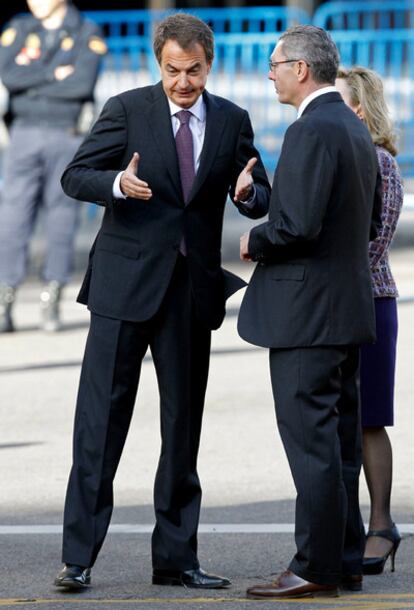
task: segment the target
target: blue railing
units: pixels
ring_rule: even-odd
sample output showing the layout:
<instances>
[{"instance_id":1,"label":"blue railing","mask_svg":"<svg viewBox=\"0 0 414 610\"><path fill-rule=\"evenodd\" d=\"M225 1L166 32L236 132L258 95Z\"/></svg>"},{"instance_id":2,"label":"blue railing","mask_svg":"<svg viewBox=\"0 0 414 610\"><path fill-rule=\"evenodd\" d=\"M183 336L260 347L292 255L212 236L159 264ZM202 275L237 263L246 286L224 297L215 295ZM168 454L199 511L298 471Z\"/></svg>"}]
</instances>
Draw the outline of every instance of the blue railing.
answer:
<instances>
[{"instance_id":1,"label":"blue railing","mask_svg":"<svg viewBox=\"0 0 414 610\"><path fill-rule=\"evenodd\" d=\"M256 143L270 172L274 169L285 129L295 116L293 108L278 103L272 83L267 80L267 62L281 32L293 24L311 22L309 15L299 8L283 7L248 7L250 8L188 9L210 24L214 31L216 55L208 86L212 92L230 98L249 111L256 132ZM340 51L342 64L348 66L359 64L371 67L380 73L384 79L386 96L401 135L401 152L399 158L406 176L414 176L414 30L414 0L384 0L380 2L368 1L330 2L321 6L314 15L313 23L331 30ZM106 98L126 89L157 82L159 78L159 71L152 49L152 38L155 25L168 11L127 10L90 12L84 14L102 26L110 50L103 62L103 68L97 89L98 105L102 105Z\"/></svg>"},{"instance_id":2,"label":"blue railing","mask_svg":"<svg viewBox=\"0 0 414 610\"><path fill-rule=\"evenodd\" d=\"M275 102L274 89L266 78L268 60L277 40L277 35L292 25L310 22L309 14L299 8L281 7L247 7L249 8L193 9L186 11L198 16L211 26L215 34L215 54L214 69L209 79L209 90L220 95L227 96L249 110L255 125L256 140L261 149L265 163L270 169L274 168L277 156L286 126L295 117L291 108L281 108ZM152 37L155 24L172 11L89 11L85 15L100 25L106 36L109 52L104 59L101 81L98 88L103 98L129 87L153 83L159 80L159 70L152 51Z\"/></svg>"},{"instance_id":3,"label":"blue railing","mask_svg":"<svg viewBox=\"0 0 414 610\"><path fill-rule=\"evenodd\" d=\"M157 22L173 11L123 10L119 11L105 11L85 12L84 14L101 26L106 37L110 53L104 61L104 69L137 71L141 69L148 70L153 78L157 78L158 70L152 51L152 37L154 28ZM270 33L281 32L293 25L300 23L310 23L309 15L303 9L292 7L249 7L245 8L200 9L190 9L186 11L198 16L211 26L215 35L245 33Z\"/></svg>"},{"instance_id":4,"label":"blue railing","mask_svg":"<svg viewBox=\"0 0 414 610\"><path fill-rule=\"evenodd\" d=\"M217 9L190 8L185 11L196 15L210 25L216 34L222 33L259 32L280 32L292 25L300 23L311 23L310 17L307 12L297 7L247 7L245 8L223 8ZM144 10L121 10L119 11L102 11L84 12L85 15L102 26L107 36L146 36L151 37L154 24L173 11L157 10L152 11Z\"/></svg>"},{"instance_id":5,"label":"blue railing","mask_svg":"<svg viewBox=\"0 0 414 610\"><path fill-rule=\"evenodd\" d=\"M414 30L390 30L379 32L375 30L364 30L357 38L354 31L331 31L332 36L339 49L342 65L349 67L353 65L361 65L369 67L380 73L383 79L385 95L393 118L399 133L399 145L400 151L398 159L405 176L414 176Z\"/></svg>"},{"instance_id":6,"label":"blue railing","mask_svg":"<svg viewBox=\"0 0 414 610\"><path fill-rule=\"evenodd\" d=\"M313 24L329 30L355 30L376 29L376 30L409 28L414 26L414 3L410 0L367 0L369 1L331 2L322 5L315 13L313 20Z\"/></svg>"},{"instance_id":7,"label":"blue railing","mask_svg":"<svg viewBox=\"0 0 414 610\"><path fill-rule=\"evenodd\" d=\"M256 141L266 165L270 171L274 168L286 128L295 116L293 108L278 104L273 85L267 78L267 62L281 32L291 25L298 23L309 23L309 16L299 9L283 7L200 9L189 10L211 25L215 33L215 58L213 70L209 78L209 91L228 97L249 111L256 132ZM414 10L414 2L408 3L397 0L390 2L334 2L323 5L314 16L314 23L331 29L333 37L339 48L343 66L358 64L371 67L380 73L384 79L386 95L394 118L401 133L401 152L399 158L406 176L414 174L414 32L404 25L409 24ZM154 26L168 12L138 10L134 11L107 11L86 13L90 18L101 25L106 35L109 51L105 59L99 88L101 100L124 89L156 82L159 78L159 70L152 51L152 38Z\"/></svg>"},{"instance_id":8,"label":"blue railing","mask_svg":"<svg viewBox=\"0 0 414 610\"><path fill-rule=\"evenodd\" d=\"M399 152L398 159L405 176L414 176L414 4L413 0L369 0L365 1L331 2L322 5L315 13L313 23L330 31L340 51L341 62L344 66L361 65L369 67L377 71L383 77L385 94L394 120L399 132Z\"/></svg>"}]
</instances>

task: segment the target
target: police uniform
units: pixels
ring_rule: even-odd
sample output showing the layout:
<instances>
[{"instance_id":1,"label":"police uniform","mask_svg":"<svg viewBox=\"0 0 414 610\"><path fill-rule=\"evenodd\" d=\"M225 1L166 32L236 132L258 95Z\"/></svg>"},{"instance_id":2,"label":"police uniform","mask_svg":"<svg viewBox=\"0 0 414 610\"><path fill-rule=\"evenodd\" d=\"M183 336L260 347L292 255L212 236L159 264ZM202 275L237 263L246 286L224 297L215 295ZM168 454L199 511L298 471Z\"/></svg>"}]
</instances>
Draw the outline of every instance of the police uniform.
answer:
<instances>
[{"instance_id":1,"label":"police uniform","mask_svg":"<svg viewBox=\"0 0 414 610\"><path fill-rule=\"evenodd\" d=\"M77 127L81 111L85 103L92 100L100 60L107 50L97 25L83 18L77 9L70 4L60 29L46 30L40 21L31 15L16 17L2 33L0 47L0 74L3 84L9 92L9 109L11 120L10 143L5 156L2 204L0 206L0 332L13 330L10 310L16 288L26 275L28 244L40 204L44 207L47 248L43 274L48 289L42 293L46 313L43 322L46 329L56 330L57 320L47 320L47 310L52 301L58 302L61 287L67 282L72 263L74 238L78 220L79 206L63 193L60 184L60 176L78 148L81 139ZM55 69L62 66L73 66L74 72L62 80L56 80Z\"/></svg>"}]
</instances>

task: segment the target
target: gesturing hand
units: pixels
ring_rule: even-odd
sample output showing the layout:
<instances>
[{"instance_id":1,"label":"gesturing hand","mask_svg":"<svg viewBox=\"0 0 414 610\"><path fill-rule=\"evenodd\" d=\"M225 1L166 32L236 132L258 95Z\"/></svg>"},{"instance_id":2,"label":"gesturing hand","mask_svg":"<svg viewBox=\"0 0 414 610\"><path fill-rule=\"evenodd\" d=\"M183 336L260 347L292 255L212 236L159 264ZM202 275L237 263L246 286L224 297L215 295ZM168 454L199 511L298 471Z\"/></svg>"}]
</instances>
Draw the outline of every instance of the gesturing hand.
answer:
<instances>
[{"instance_id":1,"label":"gesturing hand","mask_svg":"<svg viewBox=\"0 0 414 610\"><path fill-rule=\"evenodd\" d=\"M236 184L234 200L237 201L245 201L249 199L251 193L253 182L252 172L253 168L257 161L257 158L251 158L248 162L245 167L242 171L239 176Z\"/></svg>"},{"instance_id":2,"label":"gesturing hand","mask_svg":"<svg viewBox=\"0 0 414 610\"><path fill-rule=\"evenodd\" d=\"M122 174L120 181L120 187L123 194L127 197L144 200L149 200L152 196L152 192L147 183L141 180L137 177L138 167L140 157L138 153L135 152L128 166Z\"/></svg>"}]
</instances>

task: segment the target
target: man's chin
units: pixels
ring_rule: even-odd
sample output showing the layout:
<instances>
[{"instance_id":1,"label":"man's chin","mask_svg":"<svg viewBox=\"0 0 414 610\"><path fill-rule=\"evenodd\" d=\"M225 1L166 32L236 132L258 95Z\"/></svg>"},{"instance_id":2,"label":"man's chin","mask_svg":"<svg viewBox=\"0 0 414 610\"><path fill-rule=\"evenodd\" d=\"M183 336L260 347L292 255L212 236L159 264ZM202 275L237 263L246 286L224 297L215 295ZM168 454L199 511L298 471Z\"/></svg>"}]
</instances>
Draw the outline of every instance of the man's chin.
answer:
<instances>
[{"instance_id":1,"label":"man's chin","mask_svg":"<svg viewBox=\"0 0 414 610\"><path fill-rule=\"evenodd\" d=\"M188 108L194 105L198 98L198 96L195 96L193 91L191 94L180 94L176 93L173 99L174 102L178 105L184 108Z\"/></svg>"},{"instance_id":2,"label":"man's chin","mask_svg":"<svg viewBox=\"0 0 414 610\"><path fill-rule=\"evenodd\" d=\"M190 99L188 98L179 97L177 100L176 104L183 108L189 108L194 105L194 104L196 100L193 98Z\"/></svg>"},{"instance_id":3,"label":"man's chin","mask_svg":"<svg viewBox=\"0 0 414 610\"><path fill-rule=\"evenodd\" d=\"M283 96L283 95L276 91L276 93L279 103L284 104L288 104L291 102Z\"/></svg>"},{"instance_id":4,"label":"man's chin","mask_svg":"<svg viewBox=\"0 0 414 610\"><path fill-rule=\"evenodd\" d=\"M50 15L49 13L42 11L38 11L34 10L33 9L32 14L34 18L39 20L42 21L48 18Z\"/></svg>"}]
</instances>

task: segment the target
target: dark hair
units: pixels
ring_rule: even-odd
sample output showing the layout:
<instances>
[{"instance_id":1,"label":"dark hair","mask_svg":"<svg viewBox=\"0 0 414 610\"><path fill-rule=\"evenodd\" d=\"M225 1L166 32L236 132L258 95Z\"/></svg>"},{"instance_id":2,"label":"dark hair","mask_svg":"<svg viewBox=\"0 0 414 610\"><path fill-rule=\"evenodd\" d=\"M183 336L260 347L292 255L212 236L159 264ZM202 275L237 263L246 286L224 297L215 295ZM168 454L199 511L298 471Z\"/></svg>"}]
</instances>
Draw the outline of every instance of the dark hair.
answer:
<instances>
[{"instance_id":1,"label":"dark hair","mask_svg":"<svg viewBox=\"0 0 414 610\"><path fill-rule=\"evenodd\" d=\"M314 81L320 84L334 84L339 64L339 56L337 48L330 35L323 29L315 26L307 25L298 25L290 28L279 38L279 42L283 40L283 53L287 58L304 59L308 64Z\"/></svg>"},{"instance_id":2,"label":"dark hair","mask_svg":"<svg viewBox=\"0 0 414 610\"><path fill-rule=\"evenodd\" d=\"M158 63L161 63L161 58L162 50L167 40L175 40L182 49L186 50L192 47L194 44L199 43L204 49L207 62L211 63L214 56L214 40L212 31L208 25L200 19L188 13L177 13L167 17L159 23L156 27L154 35L153 47Z\"/></svg>"}]
</instances>

